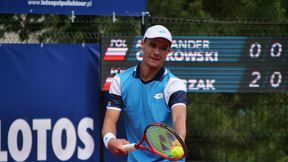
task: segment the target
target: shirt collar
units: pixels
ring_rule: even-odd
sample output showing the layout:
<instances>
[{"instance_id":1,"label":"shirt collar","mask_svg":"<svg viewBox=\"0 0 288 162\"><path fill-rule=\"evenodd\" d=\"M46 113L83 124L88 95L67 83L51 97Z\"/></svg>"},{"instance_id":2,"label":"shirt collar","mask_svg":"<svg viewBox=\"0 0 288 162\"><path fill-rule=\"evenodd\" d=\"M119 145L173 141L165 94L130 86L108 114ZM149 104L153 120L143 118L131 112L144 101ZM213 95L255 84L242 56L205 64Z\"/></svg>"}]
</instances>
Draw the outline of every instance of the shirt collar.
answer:
<instances>
[{"instance_id":1,"label":"shirt collar","mask_svg":"<svg viewBox=\"0 0 288 162\"><path fill-rule=\"evenodd\" d=\"M166 72L166 69L163 67L161 67L161 68L157 74L156 74L155 78L150 81L156 80L161 81ZM140 78L140 64L139 64L134 68L134 72L132 73L134 73L134 77L136 78Z\"/></svg>"}]
</instances>

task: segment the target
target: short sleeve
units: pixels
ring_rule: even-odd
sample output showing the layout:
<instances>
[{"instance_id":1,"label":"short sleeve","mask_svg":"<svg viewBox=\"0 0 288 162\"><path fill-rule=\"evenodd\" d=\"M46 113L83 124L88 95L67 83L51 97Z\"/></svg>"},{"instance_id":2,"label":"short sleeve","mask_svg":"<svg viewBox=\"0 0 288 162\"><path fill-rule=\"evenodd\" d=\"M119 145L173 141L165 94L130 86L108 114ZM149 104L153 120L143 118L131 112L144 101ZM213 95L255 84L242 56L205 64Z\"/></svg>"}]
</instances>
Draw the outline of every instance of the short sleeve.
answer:
<instances>
[{"instance_id":1,"label":"short sleeve","mask_svg":"<svg viewBox=\"0 0 288 162\"><path fill-rule=\"evenodd\" d=\"M110 86L109 93L109 97L107 107L107 109L112 109L121 110L123 107L123 102L121 94L121 88L120 79L118 75L116 75L112 80L112 82Z\"/></svg>"},{"instance_id":2,"label":"short sleeve","mask_svg":"<svg viewBox=\"0 0 288 162\"><path fill-rule=\"evenodd\" d=\"M187 96L186 87L184 81L180 79L175 77L176 78L170 78L164 90L165 98L167 105L171 108L176 104L181 104L186 105L187 100Z\"/></svg>"}]
</instances>

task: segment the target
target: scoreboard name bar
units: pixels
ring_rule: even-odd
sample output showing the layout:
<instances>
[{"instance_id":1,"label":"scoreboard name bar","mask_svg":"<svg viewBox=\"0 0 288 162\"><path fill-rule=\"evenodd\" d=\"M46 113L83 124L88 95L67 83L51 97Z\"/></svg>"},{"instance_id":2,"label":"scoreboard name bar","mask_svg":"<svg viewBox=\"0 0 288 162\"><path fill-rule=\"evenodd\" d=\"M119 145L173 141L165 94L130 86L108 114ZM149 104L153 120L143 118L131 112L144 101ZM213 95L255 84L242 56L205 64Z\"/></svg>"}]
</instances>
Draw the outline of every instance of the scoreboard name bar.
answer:
<instances>
[{"instance_id":1,"label":"scoreboard name bar","mask_svg":"<svg viewBox=\"0 0 288 162\"><path fill-rule=\"evenodd\" d=\"M282 92L287 91L287 86L288 70L287 66L288 44L288 37L252 37L218 36L205 37L197 36L175 36L171 47L173 51L166 57L165 67L177 76L185 81L188 92L225 92L229 93L244 92ZM130 67L138 64L143 59L143 53L141 47L141 35L134 37L103 37L101 41L101 49L102 53L101 60L101 78L102 90L107 91L113 77L117 74L124 71Z\"/></svg>"}]
</instances>

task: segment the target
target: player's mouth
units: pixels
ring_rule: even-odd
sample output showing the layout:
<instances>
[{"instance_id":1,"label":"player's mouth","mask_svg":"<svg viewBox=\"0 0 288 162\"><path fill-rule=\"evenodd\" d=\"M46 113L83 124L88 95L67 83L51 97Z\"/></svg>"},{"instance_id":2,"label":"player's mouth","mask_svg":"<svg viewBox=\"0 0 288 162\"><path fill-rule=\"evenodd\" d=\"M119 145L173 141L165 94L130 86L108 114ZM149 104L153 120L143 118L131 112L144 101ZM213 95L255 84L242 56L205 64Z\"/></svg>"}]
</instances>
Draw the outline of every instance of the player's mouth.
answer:
<instances>
[{"instance_id":1,"label":"player's mouth","mask_svg":"<svg viewBox=\"0 0 288 162\"><path fill-rule=\"evenodd\" d=\"M156 58L150 57L150 59L157 61L162 60L160 58Z\"/></svg>"}]
</instances>

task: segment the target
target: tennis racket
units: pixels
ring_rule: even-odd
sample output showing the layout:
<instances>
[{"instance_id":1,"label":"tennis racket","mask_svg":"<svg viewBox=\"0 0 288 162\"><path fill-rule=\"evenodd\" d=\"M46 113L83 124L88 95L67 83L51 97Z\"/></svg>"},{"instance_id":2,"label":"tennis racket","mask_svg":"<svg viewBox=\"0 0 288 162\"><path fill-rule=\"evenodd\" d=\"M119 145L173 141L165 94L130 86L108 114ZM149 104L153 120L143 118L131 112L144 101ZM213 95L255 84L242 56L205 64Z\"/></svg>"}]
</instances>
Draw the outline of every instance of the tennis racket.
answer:
<instances>
[{"instance_id":1,"label":"tennis racket","mask_svg":"<svg viewBox=\"0 0 288 162\"><path fill-rule=\"evenodd\" d=\"M179 136L173 129L162 123L152 123L145 128L144 133L141 140L137 143L134 143L123 145L124 149L128 151L133 151L131 150L138 149L148 151L155 154L159 155L159 156L172 161L176 161L186 157L187 153L187 149L186 146L182 140ZM172 150L177 146L177 150L181 152L180 155L175 156L175 152L174 154ZM148 144L146 146L142 145L144 141Z\"/></svg>"}]
</instances>

